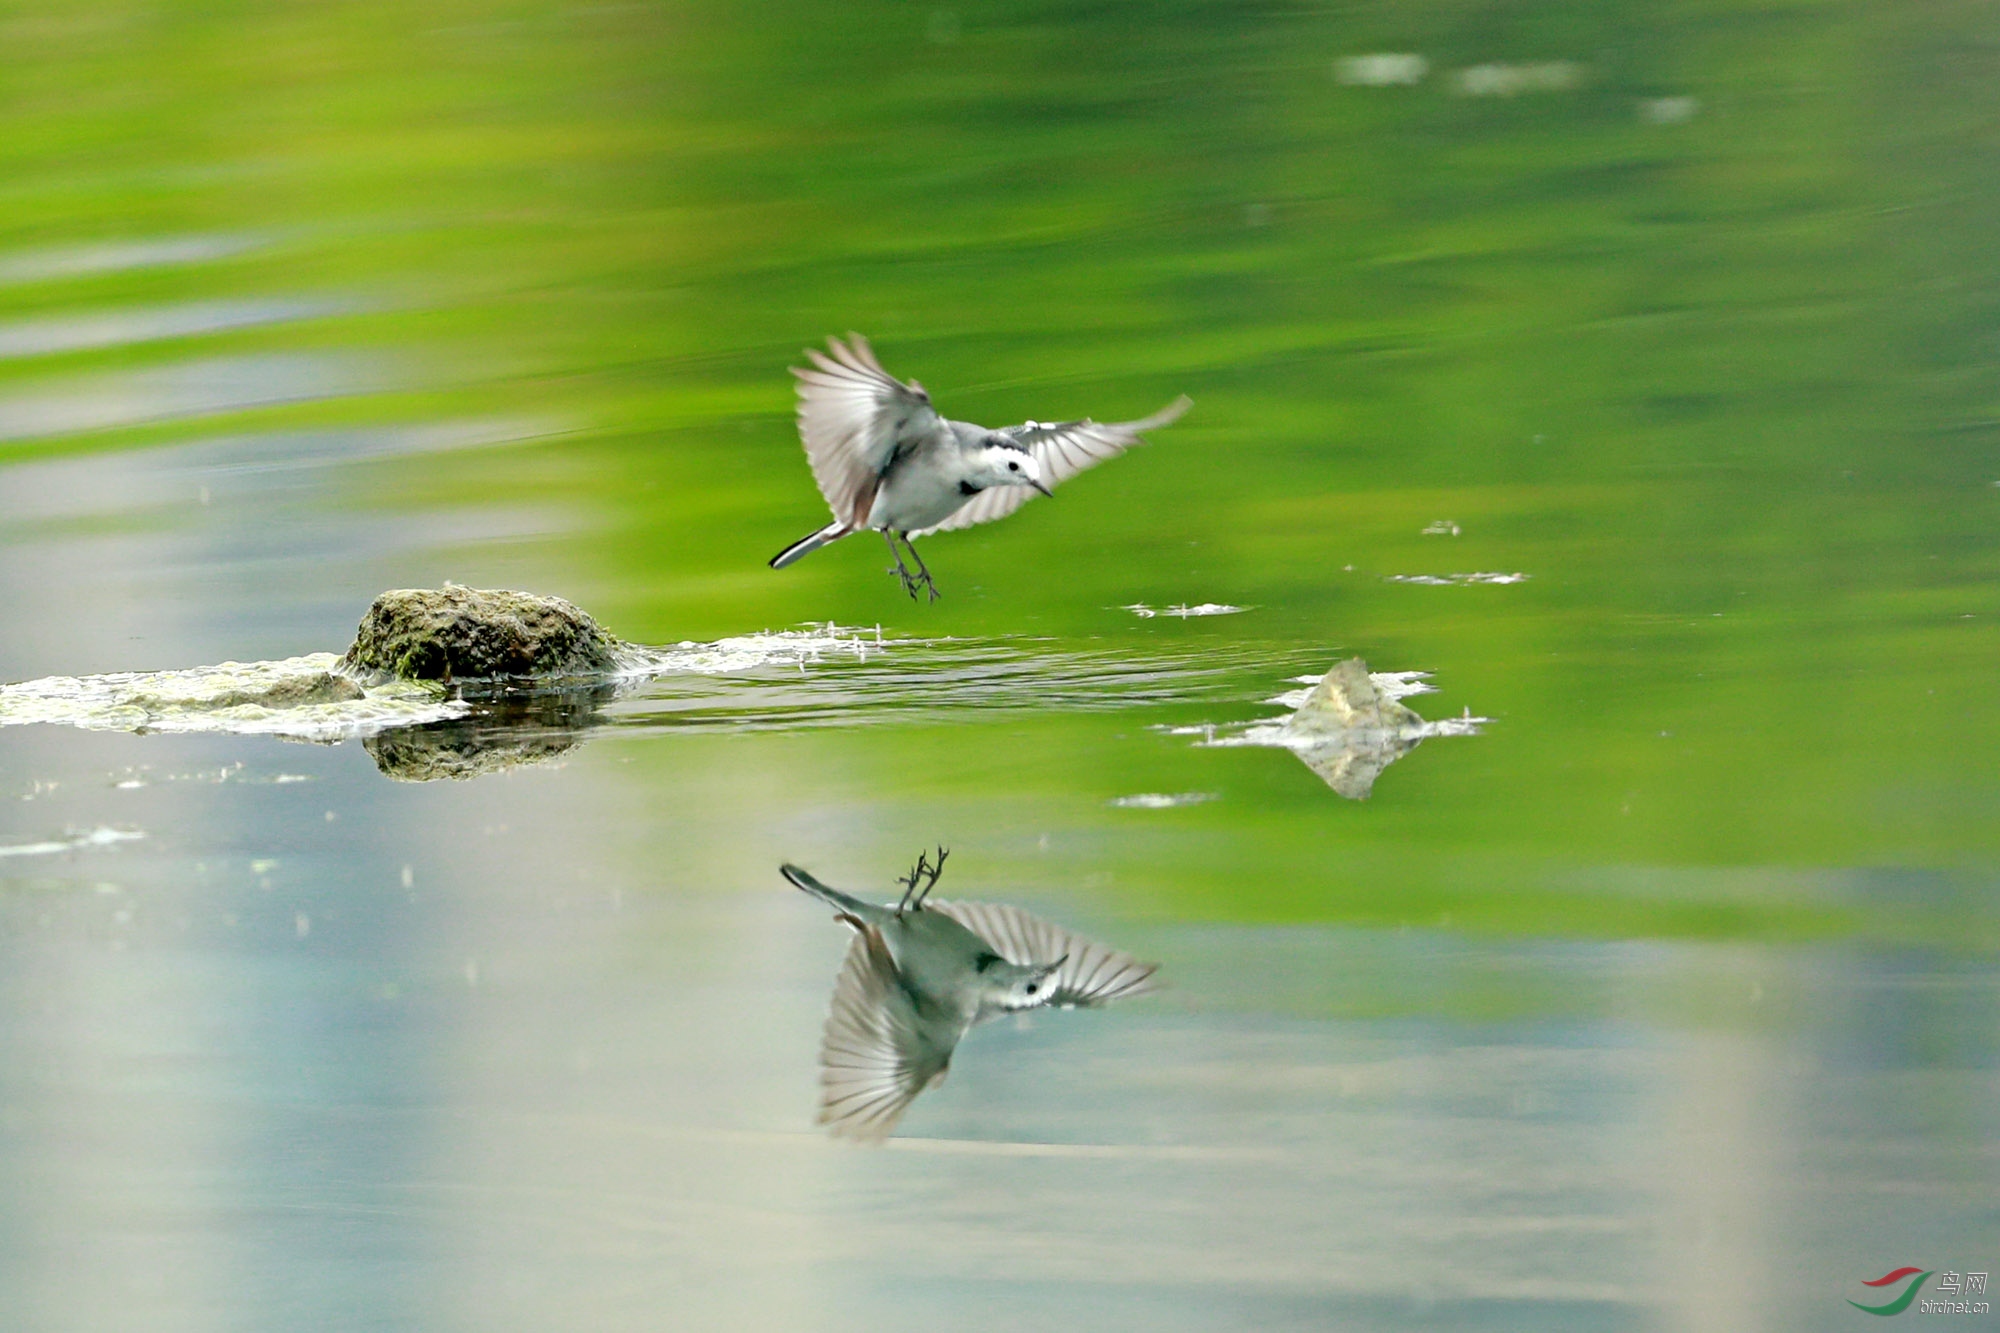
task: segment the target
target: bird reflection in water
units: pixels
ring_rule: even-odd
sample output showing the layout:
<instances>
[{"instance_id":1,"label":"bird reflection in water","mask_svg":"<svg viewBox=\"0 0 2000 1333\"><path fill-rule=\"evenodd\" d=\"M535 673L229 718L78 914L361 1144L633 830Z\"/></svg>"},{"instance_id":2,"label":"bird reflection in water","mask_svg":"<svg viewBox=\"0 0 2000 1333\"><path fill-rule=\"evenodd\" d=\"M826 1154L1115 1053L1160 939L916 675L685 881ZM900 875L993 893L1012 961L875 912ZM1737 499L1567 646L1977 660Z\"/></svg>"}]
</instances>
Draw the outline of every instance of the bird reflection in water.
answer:
<instances>
[{"instance_id":1,"label":"bird reflection in water","mask_svg":"<svg viewBox=\"0 0 2000 1333\"><path fill-rule=\"evenodd\" d=\"M838 1135L869 1142L886 1138L918 1093L942 1083L957 1044L973 1026L1001 1015L1047 1007L1096 1007L1154 989L1156 965L1096 944L1010 905L930 899L948 853L939 847L935 863L920 855L897 903L878 907L823 884L794 864L780 867L786 880L828 904L855 933L834 990L822 1043L819 1121Z\"/></svg>"}]
</instances>

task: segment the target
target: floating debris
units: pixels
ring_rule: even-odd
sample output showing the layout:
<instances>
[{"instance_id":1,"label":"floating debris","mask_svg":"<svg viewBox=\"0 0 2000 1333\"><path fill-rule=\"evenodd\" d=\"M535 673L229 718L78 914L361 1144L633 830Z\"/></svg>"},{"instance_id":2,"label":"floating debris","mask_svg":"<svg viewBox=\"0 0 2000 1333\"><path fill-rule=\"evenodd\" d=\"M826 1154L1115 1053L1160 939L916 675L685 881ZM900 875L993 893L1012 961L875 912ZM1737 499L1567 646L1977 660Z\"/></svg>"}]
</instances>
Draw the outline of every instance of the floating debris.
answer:
<instances>
[{"instance_id":1,"label":"floating debris","mask_svg":"<svg viewBox=\"0 0 2000 1333\"><path fill-rule=\"evenodd\" d=\"M1418 53L1371 53L1341 58L1334 63L1334 76L1341 84L1371 87L1412 86L1422 82L1429 70L1429 61Z\"/></svg>"},{"instance_id":2,"label":"floating debris","mask_svg":"<svg viewBox=\"0 0 2000 1333\"><path fill-rule=\"evenodd\" d=\"M1152 618L1163 615L1181 618L1205 617L1240 613L1250 608L1207 602L1195 605L1179 604L1169 607L1157 609L1145 604L1131 604L1121 607L1140 618Z\"/></svg>"},{"instance_id":3,"label":"floating debris","mask_svg":"<svg viewBox=\"0 0 2000 1333\"><path fill-rule=\"evenodd\" d=\"M1167 809L1204 803L1218 798L1218 793L1206 792L1188 792L1175 794L1143 793L1115 798L1107 803L1112 807L1130 809Z\"/></svg>"},{"instance_id":4,"label":"floating debris","mask_svg":"<svg viewBox=\"0 0 2000 1333\"><path fill-rule=\"evenodd\" d=\"M1383 769L1432 736L1475 735L1490 719L1470 716L1429 722L1401 703L1400 698L1433 691L1424 672L1369 673L1363 660L1355 657L1338 663L1321 678L1303 677L1311 689L1291 692L1272 700L1295 710L1286 717L1253 724L1232 734L1211 726L1168 728L1169 734L1199 735L1201 746L1272 746L1290 749L1342 797L1365 800Z\"/></svg>"},{"instance_id":5,"label":"floating debris","mask_svg":"<svg viewBox=\"0 0 2000 1333\"><path fill-rule=\"evenodd\" d=\"M342 314L351 308L348 304L329 300L223 300L35 318L0 325L0 360L43 356L226 332Z\"/></svg>"},{"instance_id":6,"label":"floating debris","mask_svg":"<svg viewBox=\"0 0 2000 1333\"><path fill-rule=\"evenodd\" d=\"M1412 575L1394 574L1385 576L1387 581L1391 582L1429 586L1456 586L1517 584L1527 581L1529 577L1526 573L1475 572L1440 575L1418 574Z\"/></svg>"},{"instance_id":7,"label":"floating debris","mask_svg":"<svg viewBox=\"0 0 2000 1333\"><path fill-rule=\"evenodd\" d=\"M1421 535L1442 535L1456 537L1461 535L1461 529L1459 524L1452 520L1442 519L1434 521L1421 530Z\"/></svg>"},{"instance_id":8,"label":"floating debris","mask_svg":"<svg viewBox=\"0 0 2000 1333\"><path fill-rule=\"evenodd\" d=\"M86 831L73 833L62 839L21 844L0 844L0 857L52 855L144 839L147 835L141 831L99 827Z\"/></svg>"}]
</instances>

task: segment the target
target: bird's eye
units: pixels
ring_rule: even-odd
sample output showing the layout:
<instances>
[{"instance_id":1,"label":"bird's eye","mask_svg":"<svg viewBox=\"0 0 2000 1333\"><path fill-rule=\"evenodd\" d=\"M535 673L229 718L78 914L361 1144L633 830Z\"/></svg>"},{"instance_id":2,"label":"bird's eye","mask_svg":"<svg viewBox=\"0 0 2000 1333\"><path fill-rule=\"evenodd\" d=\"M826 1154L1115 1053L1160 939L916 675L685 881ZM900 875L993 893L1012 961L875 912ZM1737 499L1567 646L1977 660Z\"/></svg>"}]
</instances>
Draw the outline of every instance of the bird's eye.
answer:
<instances>
[{"instance_id":1,"label":"bird's eye","mask_svg":"<svg viewBox=\"0 0 2000 1333\"><path fill-rule=\"evenodd\" d=\"M1020 470L1018 464L1014 462L1009 462L1009 468L1010 472L1017 472Z\"/></svg>"},{"instance_id":2,"label":"bird's eye","mask_svg":"<svg viewBox=\"0 0 2000 1333\"><path fill-rule=\"evenodd\" d=\"M1037 993L1038 989L1038 984L1032 983L1026 987L1026 993L1029 995L1033 995Z\"/></svg>"}]
</instances>

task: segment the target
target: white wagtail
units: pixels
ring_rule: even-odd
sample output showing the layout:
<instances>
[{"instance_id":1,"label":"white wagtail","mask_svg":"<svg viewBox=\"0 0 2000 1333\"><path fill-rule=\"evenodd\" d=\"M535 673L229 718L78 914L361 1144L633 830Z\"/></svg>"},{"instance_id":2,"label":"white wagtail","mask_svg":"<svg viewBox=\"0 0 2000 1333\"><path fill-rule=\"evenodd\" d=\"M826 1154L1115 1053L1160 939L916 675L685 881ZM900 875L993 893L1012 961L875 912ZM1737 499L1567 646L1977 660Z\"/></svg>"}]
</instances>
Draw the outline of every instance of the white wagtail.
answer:
<instances>
[{"instance_id":1,"label":"white wagtail","mask_svg":"<svg viewBox=\"0 0 2000 1333\"><path fill-rule=\"evenodd\" d=\"M896 905L876 906L824 885L793 864L780 867L785 879L833 907L839 920L857 932L837 980L823 1034L819 1120L840 1135L871 1141L886 1137L917 1094L942 1082L957 1044L973 1025L1002 1014L1044 1007L1095 1007L1152 989L1156 966L1075 936L1010 904L930 901L947 853L940 847L935 865L921 855Z\"/></svg>"},{"instance_id":2,"label":"white wagtail","mask_svg":"<svg viewBox=\"0 0 2000 1333\"><path fill-rule=\"evenodd\" d=\"M865 338L851 333L847 342L829 337L830 356L807 348L813 368L792 368L798 382L800 432L814 477L836 520L783 550L768 563L779 569L842 537L868 528L883 531L904 588L914 600L922 587L934 602L939 594L910 538L967 527L1005 517L1027 501L1031 489L1048 496L1052 487L1137 443L1142 432L1172 423L1192 404L1185 395L1144 420L1106 425L1087 419L1062 423L1029 422L996 429L941 418L919 382L900 383L883 369ZM911 575L896 544L899 536L919 572Z\"/></svg>"}]
</instances>

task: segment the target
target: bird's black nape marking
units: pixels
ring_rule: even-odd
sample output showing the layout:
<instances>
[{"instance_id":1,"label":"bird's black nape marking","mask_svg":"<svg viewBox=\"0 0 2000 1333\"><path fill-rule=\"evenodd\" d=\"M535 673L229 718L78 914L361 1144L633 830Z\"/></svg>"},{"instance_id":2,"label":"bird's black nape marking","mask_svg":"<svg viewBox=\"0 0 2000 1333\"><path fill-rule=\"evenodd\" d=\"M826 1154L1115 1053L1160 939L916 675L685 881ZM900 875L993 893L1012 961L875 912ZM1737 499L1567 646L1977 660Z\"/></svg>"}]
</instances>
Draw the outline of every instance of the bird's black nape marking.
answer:
<instances>
[{"instance_id":1,"label":"bird's black nape marking","mask_svg":"<svg viewBox=\"0 0 2000 1333\"><path fill-rule=\"evenodd\" d=\"M898 878L896 882L903 884L905 891L896 909L899 916L911 910L921 910L924 900L934 888L941 874L942 869L949 852L940 845L937 849L937 858L935 864L930 863L927 853L920 853L919 859L909 876Z\"/></svg>"}]
</instances>

